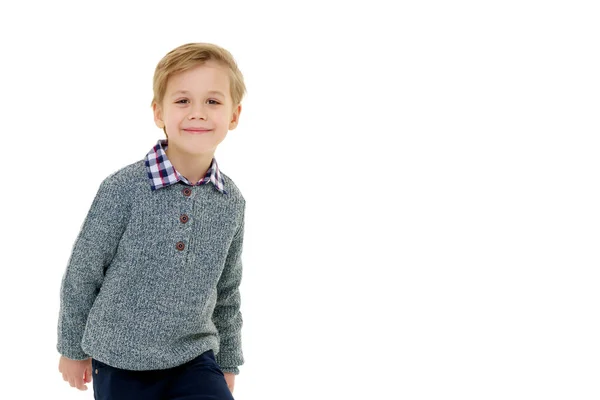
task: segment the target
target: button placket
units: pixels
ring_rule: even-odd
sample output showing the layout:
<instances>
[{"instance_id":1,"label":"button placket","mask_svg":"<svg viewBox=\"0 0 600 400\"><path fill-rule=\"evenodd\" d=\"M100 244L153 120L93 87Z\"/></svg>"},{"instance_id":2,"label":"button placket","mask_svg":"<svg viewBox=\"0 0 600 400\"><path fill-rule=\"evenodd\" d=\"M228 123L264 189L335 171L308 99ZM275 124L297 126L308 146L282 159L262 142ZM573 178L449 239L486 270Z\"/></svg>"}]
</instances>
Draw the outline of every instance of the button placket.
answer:
<instances>
[{"instance_id":1,"label":"button placket","mask_svg":"<svg viewBox=\"0 0 600 400\"><path fill-rule=\"evenodd\" d=\"M188 197L188 198L191 196L192 192L191 188L187 187L185 187L182 191L183 196ZM185 248L185 243L182 241L178 241L176 244L176 249L182 252ZM187 214L186 215L185 213L180 215L180 222L184 224L188 222L189 218Z\"/></svg>"}]
</instances>

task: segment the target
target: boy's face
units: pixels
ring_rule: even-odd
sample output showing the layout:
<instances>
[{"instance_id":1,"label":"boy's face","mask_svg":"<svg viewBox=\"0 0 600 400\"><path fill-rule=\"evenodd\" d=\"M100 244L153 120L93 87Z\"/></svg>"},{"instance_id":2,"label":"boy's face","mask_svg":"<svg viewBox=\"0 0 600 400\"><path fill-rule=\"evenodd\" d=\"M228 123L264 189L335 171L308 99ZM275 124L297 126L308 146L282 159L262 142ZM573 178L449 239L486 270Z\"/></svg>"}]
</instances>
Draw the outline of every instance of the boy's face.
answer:
<instances>
[{"instance_id":1,"label":"boy's face","mask_svg":"<svg viewBox=\"0 0 600 400\"><path fill-rule=\"evenodd\" d=\"M160 128L166 127L166 132L168 136L168 144L171 149L194 155L205 155L211 159L216 148L223 140L229 130L235 129L241 110L241 105L237 105L234 110L230 93L230 84L227 69L213 60L209 60L205 64L197 66L187 71L171 76L168 81L165 95L160 105L153 105L155 123ZM193 129L209 129L205 132L192 131Z\"/></svg>"}]
</instances>

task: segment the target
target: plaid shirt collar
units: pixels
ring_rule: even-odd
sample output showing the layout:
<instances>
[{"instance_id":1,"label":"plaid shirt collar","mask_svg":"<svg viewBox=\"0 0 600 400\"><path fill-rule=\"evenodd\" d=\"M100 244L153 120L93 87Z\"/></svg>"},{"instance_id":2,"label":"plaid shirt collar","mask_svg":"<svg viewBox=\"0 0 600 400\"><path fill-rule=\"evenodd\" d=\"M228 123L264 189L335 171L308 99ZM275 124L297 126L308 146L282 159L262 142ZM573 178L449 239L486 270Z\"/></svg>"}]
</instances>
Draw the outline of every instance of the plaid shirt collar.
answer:
<instances>
[{"instance_id":1,"label":"plaid shirt collar","mask_svg":"<svg viewBox=\"0 0 600 400\"><path fill-rule=\"evenodd\" d=\"M205 184L212 182L215 187L224 194L229 194L224 188L224 180L219 169L215 158L213 157L212 162L205 176L195 184L190 183L188 179L178 173L169 160L165 151L168 146L168 139L160 139L147 154L145 158L145 164L148 177L153 191L161 188L181 181L190 186L195 186Z\"/></svg>"}]
</instances>

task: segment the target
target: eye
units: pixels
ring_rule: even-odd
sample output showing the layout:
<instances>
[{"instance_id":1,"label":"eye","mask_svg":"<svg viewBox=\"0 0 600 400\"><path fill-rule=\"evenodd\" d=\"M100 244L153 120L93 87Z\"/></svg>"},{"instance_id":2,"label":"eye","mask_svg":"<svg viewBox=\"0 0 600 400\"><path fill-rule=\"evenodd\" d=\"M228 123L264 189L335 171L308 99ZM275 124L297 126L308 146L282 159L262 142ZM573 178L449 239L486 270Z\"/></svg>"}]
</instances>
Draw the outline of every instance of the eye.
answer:
<instances>
[{"instance_id":1,"label":"eye","mask_svg":"<svg viewBox=\"0 0 600 400\"><path fill-rule=\"evenodd\" d=\"M179 104L185 104L181 102L188 101L190 100L186 99L181 99L183 100L179 100L174 103ZM211 99L207 100L210 102L215 102L210 104L220 104L217 100Z\"/></svg>"}]
</instances>

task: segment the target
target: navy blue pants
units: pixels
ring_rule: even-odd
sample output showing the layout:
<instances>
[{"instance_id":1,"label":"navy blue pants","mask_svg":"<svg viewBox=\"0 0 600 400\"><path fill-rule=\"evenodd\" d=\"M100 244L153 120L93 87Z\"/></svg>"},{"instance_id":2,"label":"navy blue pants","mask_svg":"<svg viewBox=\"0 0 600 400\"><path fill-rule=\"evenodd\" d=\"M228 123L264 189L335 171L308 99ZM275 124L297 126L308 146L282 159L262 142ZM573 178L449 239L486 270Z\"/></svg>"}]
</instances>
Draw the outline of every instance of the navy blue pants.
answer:
<instances>
[{"instance_id":1,"label":"navy blue pants","mask_svg":"<svg viewBox=\"0 0 600 400\"><path fill-rule=\"evenodd\" d=\"M235 400L227 384L223 373L215 359L212 348L184 364L168 369L157 370L135 371L116 368L92 358L92 373L94 396L94 400L130 400L134 399L153 400Z\"/></svg>"}]
</instances>

